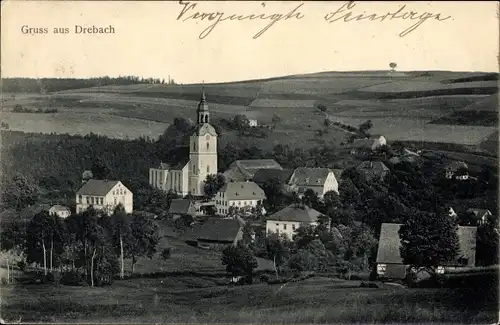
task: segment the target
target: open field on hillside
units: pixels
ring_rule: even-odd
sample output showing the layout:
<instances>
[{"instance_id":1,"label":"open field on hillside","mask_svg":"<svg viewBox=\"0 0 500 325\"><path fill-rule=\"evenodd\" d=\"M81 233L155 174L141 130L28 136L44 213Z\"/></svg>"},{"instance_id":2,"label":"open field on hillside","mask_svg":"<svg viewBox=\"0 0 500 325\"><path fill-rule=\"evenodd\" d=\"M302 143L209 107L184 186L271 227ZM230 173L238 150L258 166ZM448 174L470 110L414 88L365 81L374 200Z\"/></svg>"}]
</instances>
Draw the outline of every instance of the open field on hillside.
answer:
<instances>
[{"instance_id":1,"label":"open field on hillside","mask_svg":"<svg viewBox=\"0 0 500 325\"><path fill-rule=\"evenodd\" d=\"M380 322L405 323L451 323L456 324L491 323L496 320L497 299L472 289L408 289L386 285L379 288L359 288L359 281L347 281L324 278L315 278L283 286L279 285L255 284L251 286L231 287L217 284L218 280L207 278L188 278L182 276L173 278L137 279L117 281L110 287L99 288L40 285L11 286L2 288L2 317L7 320L17 320L20 316L24 322L105 322L220 323L258 323L287 324L310 323L376 323Z\"/></svg>"},{"instance_id":2,"label":"open field on hillside","mask_svg":"<svg viewBox=\"0 0 500 325\"><path fill-rule=\"evenodd\" d=\"M1 114L1 120L9 124L9 130L29 132L50 133L59 133L78 134L83 135L92 133L120 139L144 137L156 138L165 131L169 124L145 120L120 117L103 113L91 112L62 112L51 114L23 113L15 113L5 112Z\"/></svg>"},{"instance_id":3,"label":"open field on hillside","mask_svg":"<svg viewBox=\"0 0 500 325\"><path fill-rule=\"evenodd\" d=\"M464 120L454 112L463 110L498 111L498 98L490 93L497 91L497 74L437 71L417 72L366 71L362 72L327 72L230 83L206 84L205 89L213 120L224 118L229 119L238 114L245 114L250 118L257 119L260 124L269 124L274 114L281 116L281 121L267 139L248 138L244 140L263 146L281 142L304 147L320 142L339 143L345 140L346 132L333 128L321 139L316 139L315 131L322 128L323 116L315 106L319 103L327 105L330 118L355 127L370 118L374 125L371 133L384 135L388 140L441 141L476 145L490 136L497 121L490 118L492 113L477 113ZM12 94L3 94L3 111L9 111L17 104L28 107L57 108L58 114L16 115L6 114L1 118L8 123L11 129L32 132L49 132L94 133L117 137L157 136L177 117L195 119L195 113L201 90L201 84L185 85L149 85L108 86L62 91L48 95ZM40 126L33 121L40 120ZM426 124L432 121L439 124Z\"/></svg>"}]
</instances>

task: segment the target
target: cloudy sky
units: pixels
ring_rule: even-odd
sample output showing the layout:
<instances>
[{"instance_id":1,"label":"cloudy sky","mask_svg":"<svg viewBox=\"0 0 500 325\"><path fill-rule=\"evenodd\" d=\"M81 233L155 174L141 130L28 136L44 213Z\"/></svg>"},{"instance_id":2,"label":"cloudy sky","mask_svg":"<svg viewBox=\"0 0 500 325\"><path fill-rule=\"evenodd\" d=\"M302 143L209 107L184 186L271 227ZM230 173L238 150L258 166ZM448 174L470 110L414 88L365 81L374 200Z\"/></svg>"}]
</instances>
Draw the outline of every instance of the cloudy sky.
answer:
<instances>
[{"instance_id":1,"label":"cloudy sky","mask_svg":"<svg viewBox=\"0 0 500 325\"><path fill-rule=\"evenodd\" d=\"M231 81L324 71L377 70L388 69L389 62L397 62L399 70L498 71L498 23L496 2L355 2L348 7L346 2L261 2L158 2L138 1L116 2L60 2L50 1L44 2L2 1L2 77L79 77L131 75L160 78L171 76L181 83ZM107 35L75 34L75 26L113 26L116 33ZM279 14L283 16L258 37L254 37ZM354 16L376 14L377 20L354 20ZM69 28L69 34L54 34L53 28ZM207 35L202 32L215 23L214 27ZM419 24L414 30L404 33L414 24ZM201 13L211 14L211 21L207 15L201 20ZM22 34L30 27L32 34ZM44 28L48 33L34 33ZM343 18L350 13L348 23ZM248 19L252 14L259 19Z\"/></svg>"}]
</instances>

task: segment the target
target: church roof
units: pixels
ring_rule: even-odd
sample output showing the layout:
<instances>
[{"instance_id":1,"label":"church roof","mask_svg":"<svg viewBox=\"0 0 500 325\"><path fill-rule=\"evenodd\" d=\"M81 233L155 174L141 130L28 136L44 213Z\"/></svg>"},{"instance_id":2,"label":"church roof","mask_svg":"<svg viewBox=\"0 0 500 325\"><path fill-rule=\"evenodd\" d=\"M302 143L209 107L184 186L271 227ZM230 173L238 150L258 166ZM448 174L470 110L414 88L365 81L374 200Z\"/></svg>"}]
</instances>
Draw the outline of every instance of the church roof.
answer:
<instances>
[{"instance_id":1,"label":"church roof","mask_svg":"<svg viewBox=\"0 0 500 325\"><path fill-rule=\"evenodd\" d=\"M201 124L197 124L194 129L194 133L199 136L201 135L209 134L213 136L217 136L217 133L214 127L208 123L205 123Z\"/></svg>"}]
</instances>

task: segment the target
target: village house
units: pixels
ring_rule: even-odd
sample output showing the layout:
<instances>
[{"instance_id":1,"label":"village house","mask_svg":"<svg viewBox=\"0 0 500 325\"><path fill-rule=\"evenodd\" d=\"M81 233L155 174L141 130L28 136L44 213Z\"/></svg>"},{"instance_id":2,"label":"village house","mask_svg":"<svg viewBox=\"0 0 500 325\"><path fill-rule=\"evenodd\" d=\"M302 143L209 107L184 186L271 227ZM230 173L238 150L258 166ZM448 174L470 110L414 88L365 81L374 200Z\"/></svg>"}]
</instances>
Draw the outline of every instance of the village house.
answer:
<instances>
[{"instance_id":1,"label":"village house","mask_svg":"<svg viewBox=\"0 0 500 325\"><path fill-rule=\"evenodd\" d=\"M284 234L292 239L295 232L299 227L312 225L316 227L319 223L319 218L322 214L316 210L302 204L292 204L268 217L266 221L266 232L268 235L273 233L280 234Z\"/></svg>"},{"instance_id":2,"label":"village house","mask_svg":"<svg viewBox=\"0 0 500 325\"><path fill-rule=\"evenodd\" d=\"M205 92L202 90L201 98L197 110L197 121L193 133L190 137L189 147L183 147L179 148L179 153L175 155L176 163L172 165L162 163L156 168L150 168L149 175L149 182L152 187L167 191L172 191L183 196L190 194L197 197L204 195L204 183L208 175L216 174L218 169L217 162L217 143L218 135L214 128L210 123L210 113L206 99Z\"/></svg>"},{"instance_id":3,"label":"village house","mask_svg":"<svg viewBox=\"0 0 500 325\"><path fill-rule=\"evenodd\" d=\"M403 261L400 255L400 250L401 243L399 235L399 230L402 224L388 223L382 223L376 260L377 268L377 275L382 278L397 279L404 279L407 273L408 266L403 264ZM475 266L476 235L477 231L477 227L462 226L458 226L459 248L459 254L454 262L442 266L439 268L453 267L451 268L471 266Z\"/></svg>"},{"instance_id":4,"label":"village house","mask_svg":"<svg viewBox=\"0 0 500 325\"><path fill-rule=\"evenodd\" d=\"M229 245L236 245L243 237L243 230L244 222L240 219L224 219L210 218L198 228L195 235L197 242L197 247L205 249L216 249L214 250L222 249Z\"/></svg>"},{"instance_id":5,"label":"village house","mask_svg":"<svg viewBox=\"0 0 500 325\"><path fill-rule=\"evenodd\" d=\"M295 169L288 182L287 187L288 191L298 193L300 198L309 189L314 191L314 192L321 200L326 192L333 191L338 194L338 188L339 184L332 169L324 168L318 168L300 167Z\"/></svg>"},{"instance_id":6,"label":"village house","mask_svg":"<svg viewBox=\"0 0 500 325\"><path fill-rule=\"evenodd\" d=\"M480 225L488 223L492 215L491 211L487 209L472 208L467 210L467 213L474 216L474 220L476 225Z\"/></svg>"},{"instance_id":7,"label":"village house","mask_svg":"<svg viewBox=\"0 0 500 325\"><path fill-rule=\"evenodd\" d=\"M403 162L413 163L417 162L420 156L418 153L412 151L405 148L405 149L402 150L401 154L395 156L390 158L389 161L390 162L395 165L396 164Z\"/></svg>"},{"instance_id":8,"label":"village house","mask_svg":"<svg viewBox=\"0 0 500 325\"><path fill-rule=\"evenodd\" d=\"M119 181L115 180L102 180L90 179L80 188L76 194L76 212L80 213L92 206L95 210L100 210L109 215L113 213L114 209L120 204L122 204L126 213L132 213L133 207L133 193Z\"/></svg>"},{"instance_id":9,"label":"village house","mask_svg":"<svg viewBox=\"0 0 500 325\"><path fill-rule=\"evenodd\" d=\"M373 136L369 138L359 139L354 139L352 143L348 144L348 148L350 149L350 153L354 155L359 154L363 154L371 152L387 144L386 138L383 136Z\"/></svg>"},{"instance_id":10,"label":"village house","mask_svg":"<svg viewBox=\"0 0 500 325\"><path fill-rule=\"evenodd\" d=\"M258 121L255 119L250 119L248 120L249 122L249 127L257 127L258 125Z\"/></svg>"},{"instance_id":11,"label":"village house","mask_svg":"<svg viewBox=\"0 0 500 325\"><path fill-rule=\"evenodd\" d=\"M460 161L453 161L445 166L445 177L448 179L465 180L469 179L468 169L468 165L464 162Z\"/></svg>"},{"instance_id":12,"label":"village house","mask_svg":"<svg viewBox=\"0 0 500 325\"><path fill-rule=\"evenodd\" d=\"M375 179L382 180L388 175L390 171L388 167L380 161L365 161L356 166L356 169L360 174L364 176L367 181L370 181Z\"/></svg>"},{"instance_id":13,"label":"village house","mask_svg":"<svg viewBox=\"0 0 500 325\"><path fill-rule=\"evenodd\" d=\"M195 205L192 200L184 199L172 199L169 209L168 213L172 218L174 220L185 216L189 216L194 218L196 215L196 209Z\"/></svg>"},{"instance_id":14,"label":"village house","mask_svg":"<svg viewBox=\"0 0 500 325\"><path fill-rule=\"evenodd\" d=\"M71 210L67 207L60 205L53 205L49 210L49 214L52 215L56 215L61 218L66 218L70 216L71 214Z\"/></svg>"},{"instance_id":15,"label":"village house","mask_svg":"<svg viewBox=\"0 0 500 325\"><path fill-rule=\"evenodd\" d=\"M282 166L274 159L254 159L252 160L238 160L232 163L229 167L224 173L225 179L229 182L236 182L247 181L252 180L255 175L259 170L268 169L276 169L283 170Z\"/></svg>"},{"instance_id":16,"label":"village house","mask_svg":"<svg viewBox=\"0 0 500 325\"><path fill-rule=\"evenodd\" d=\"M218 214L223 215L228 214L231 207L243 210L250 208L255 208L261 205L263 200L266 199L264 192L256 183L248 181L246 182L229 182L224 185L215 196L216 204L216 210Z\"/></svg>"}]
</instances>

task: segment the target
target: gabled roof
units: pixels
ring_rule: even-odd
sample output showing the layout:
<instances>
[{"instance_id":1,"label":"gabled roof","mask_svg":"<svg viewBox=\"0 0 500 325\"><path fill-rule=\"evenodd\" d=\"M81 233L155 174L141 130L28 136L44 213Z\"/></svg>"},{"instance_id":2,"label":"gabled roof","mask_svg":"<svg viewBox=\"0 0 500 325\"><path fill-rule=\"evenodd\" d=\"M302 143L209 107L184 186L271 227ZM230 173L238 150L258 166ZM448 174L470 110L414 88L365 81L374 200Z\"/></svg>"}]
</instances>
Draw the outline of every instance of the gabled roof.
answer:
<instances>
[{"instance_id":1,"label":"gabled roof","mask_svg":"<svg viewBox=\"0 0 500 325\"><path fill-rule=\"evenodd\" d=\"M187 199L172 199L169 210L169 213L174 214L188 214L190 209L193 205L192 201Z\"/></svg>"},{"instance_id":2,"label":"gabled roof","mask_svg":"<svg viewBox=\"0 0 500 325\"><path fill-rule=\"evenodd\" d=\"M224 174L227 180L240 181L249 180L253 178L258 170L265 169L283 169L281 165L277 161L273 159L255 159L253 160L238 160L232 163L229 168Z\"/></svg>"},{"instance_id":3,"label":"gabled roof","mask_svg":"<svg viewBox=\"0 0 500 325\"><path fill-rule=\"evenodd\" d=\"M318 217L322 215L320 212L307 206L307 205L292 204L283 209L268 217L267 220L270 221L283 221L302 222L309 223L318 221Z\"/></svg>"},{"instance_id":4,"label":"gabled roof","mask_svg":"<svg viewBox=\"0 0 500 325\"><path fill-rule=\"evenodd\" d=\"M327 168L318 168L300 167L296 168L289 181L289 185L302 186L323 186L328 176L332 171Z\"/></svg>"},{"instance_id":5,"label":"gabled roof","mask_svg":"<svg viewBox=\"0 0 500 325\"><path fill-rule=\"evenodd\" d=\"M468 166L465 162L459 161L454 161L446 165L445 169L449 171L457 172L460 168L464 168L467 169L468 167Z\"/></svg>"},{"instance_id":6,"label":"gabled roof","mask_svg":"<svg viewBox=\"0 0 500 325\"><path fill-rule=\"evenodd\" d=\"M77 195L87 195L104 196L108 194L114 186L115 186L120 182L116 180L104 180L90 179L78 190Z\"/></svg>"},{"instance_id":7,"label":"gabled roof","mask_svg":"<svg viewBox=\"0 0 500 325\"><path fill-rule=\"evenodd\" d=\"M399 249L401 244L399 236L399 230L402 224L390 223L382 223L378 247L377 258L376 263L403 264ZM458 257L465 256L469 259L469 265L475 265L475 251L477 227L459 226L457 233L459 238L460 252Z\"/></svg>"},{"instance_id":8,"label":"gabled roof","mask_svg":"<svg viewBox=\"0 0 500 325\"><path fill-rule=\"evenodd\" d=\"M60 205L54 205L48 210L61 211L69 211L71 210L67 207Z\"/></svg>"},{"instance_id":9,"label":"gabled roof","mask_svg":"<svg viewBox=\"0 0 500 325\"><path fill-rule=\"evenodd\" d=\"M281 183L286 184L289 180L292 174L293 174L293 170L289 169L259 169L255 174L253 178L253 181L259 184L260 183L261 184L266 182L272 179L278 179Z\"/></svg>"},{"instance_id":10,"label":"gabled roof","mask_svg":"<svg viewBox=\"0 0 500 325\"><path fill-rule=\"evenodd\" d=\"M362 139L354 139L353 142L348 145L349 148L368 149L371 149L373 144L375 140L370 138L366 138Z\"/></svg>"},{"instance_id":11,"label":"gabled roof","mask_svg":"<svg viewBox=\"0 0 500 325\"><path fill-rule=\"evenodd\" d=\"M487 209L471 208L472 209L468 209L467 212L472 213L479 219L484 217L488 217L488 216L492 215L491 211Z\"/></svg>"},{"instance_id":12,"label":"gabled roof","mask_svg":"<svg viewBox=\"0 0 500 325\"><path fill-rule=\"evenodd\" d=\"M229 182L224 185L220 190L220 192L224 192L224 195L227 200L262 200L266 198L264 192L256 183L252 182Z\"/></svg>"},{"instance_id":13,"label":"gabled roof","mask_svg":"<svg viewBox=\"0 0 500 325\"><path fill-rule=\"evenodd\" d=\"M196 235L198 240L205 240L227 242L233 242L241 228L241 225L239 221L235 219L219 219L213 218L207 220L199 229Z\"/></svg>"},{"instance_id":14,"label":"gabled roof","mask_svg":"<svg viewBox=\"0 0 500 325\"><path fill-rule=\"evenodd\" d=\"M389 169L383 162L379 161L363 161L355 168L365 170L380 171L389 171Z\"/></svg>"}]
</instances>

